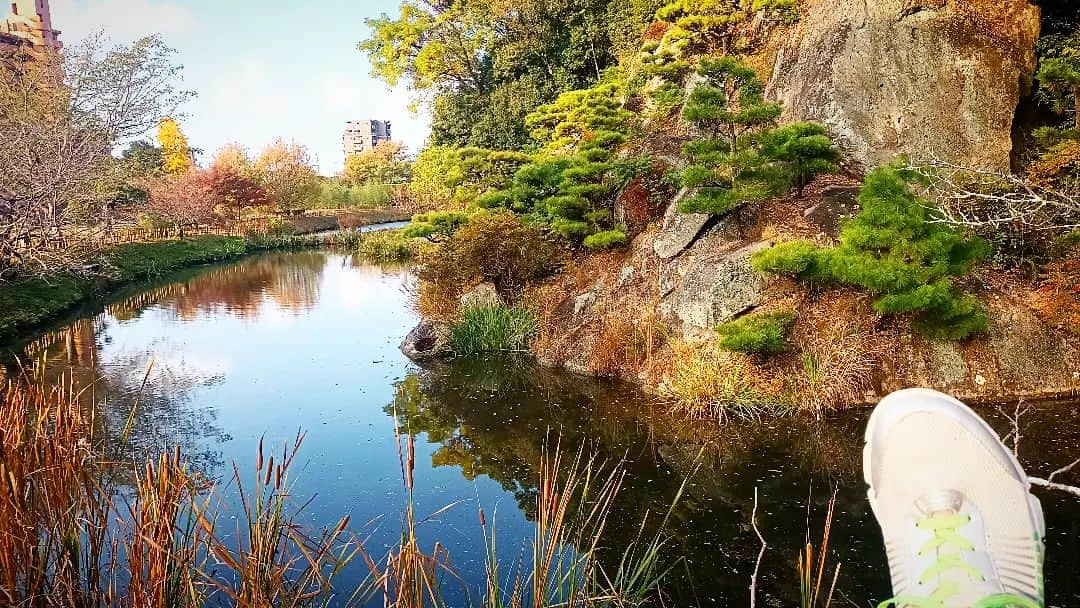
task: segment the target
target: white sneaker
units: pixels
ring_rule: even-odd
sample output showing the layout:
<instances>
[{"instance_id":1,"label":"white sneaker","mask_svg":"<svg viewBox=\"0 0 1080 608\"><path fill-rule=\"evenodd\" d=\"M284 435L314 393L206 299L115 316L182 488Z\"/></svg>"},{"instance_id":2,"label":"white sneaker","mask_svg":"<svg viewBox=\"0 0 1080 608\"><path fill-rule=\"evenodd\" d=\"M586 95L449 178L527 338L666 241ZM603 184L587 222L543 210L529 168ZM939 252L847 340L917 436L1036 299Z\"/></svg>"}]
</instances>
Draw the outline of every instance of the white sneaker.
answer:
<instances>
[{"instance_id":1,"label":"white sneaker","mask_svg":"<svg viewBox=\"0 0 1080 608\"><path fill-rule=\"evenodd\" d=\"M891 394L878 405L869 421L865 437L864 472L869 499L884 536L895 597L880 606L920 608L1040 608L1044 605L1043 565L1045 525L1040 502L1030 494L1030 484L1018 461L988 424L963 403L944 394L924 389L913 389Z\"/></svg>"}]
</instances>

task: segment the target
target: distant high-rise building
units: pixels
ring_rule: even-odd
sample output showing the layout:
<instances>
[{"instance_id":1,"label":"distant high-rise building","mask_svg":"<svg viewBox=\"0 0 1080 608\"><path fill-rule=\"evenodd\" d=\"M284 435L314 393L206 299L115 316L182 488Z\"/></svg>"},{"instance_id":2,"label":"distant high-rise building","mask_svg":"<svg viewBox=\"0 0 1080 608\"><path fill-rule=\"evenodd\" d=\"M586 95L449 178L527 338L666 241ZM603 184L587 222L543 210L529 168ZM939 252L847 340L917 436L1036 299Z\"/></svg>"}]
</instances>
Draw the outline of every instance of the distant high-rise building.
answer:
<instances>
[{"instance_id":1,"label":"distant high-rise building","mask_svg":"<svg viewBox=\"0 0 1080 608\"><path fill-rule=\"evenodd\" d=\"M53 29L50 9L48 0L13 0L8 6L7 14L0 22L0 46L27 46L37 50L59 50L63 47L59 39L60 32Z\"/></svg>"},{"instance_id":2,"label":"distant high-rise building","mask_svg":"<svg viewBox=\"0 0 1080 608\"><path fill-rule=\"evenodd\" d=\"M346 126L343 142L344 153L346 157L374 149L377 145L391 140L391 125L390 121L370 120L362 120L358 121L349 121Z\"/></svg>"}]
</instances>

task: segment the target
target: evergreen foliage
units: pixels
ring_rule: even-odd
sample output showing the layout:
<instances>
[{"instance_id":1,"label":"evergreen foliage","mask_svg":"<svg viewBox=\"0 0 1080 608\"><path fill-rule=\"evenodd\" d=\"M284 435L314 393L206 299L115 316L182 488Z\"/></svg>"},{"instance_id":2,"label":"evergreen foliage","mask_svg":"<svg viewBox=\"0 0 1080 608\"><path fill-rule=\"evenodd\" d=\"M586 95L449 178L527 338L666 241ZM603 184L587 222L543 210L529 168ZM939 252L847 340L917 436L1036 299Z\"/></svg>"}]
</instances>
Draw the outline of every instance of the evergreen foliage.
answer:
<instances>
[{"instance_id":1,"label":"evergreen foliage","mask_svg":"<svg viewBox=\"0 0 1080 608\"><path fill-rule=\"evenodd\" d=\"M763 200L781 190L786 184L785 177L760 153L758 142L752 135L768 127L780 116L782 109L779 105L765 102L760 81L754 71L736 59L726 57L718 60L703 60L697 72L706 80L692 91L683 112L683 117L697 128L705 137L686 143L683 153L690 159L690 165L681 175L681 186L693 189L693 193L682 203L681 211L723 214L743 202Z\"/></svg>"},{"instance_id":2,"label":"evergreen foliage","mask_svg":"<svg viewBox=\"0 0 1080 608\"><path fill-rule=\"evenodd\" d=\"M795 187L801 192L816 175L837 172L839 168L840 152L833 143L824 125L810 122L797 122L765 132L760 141L762 155L780 167Z\"/></svg>"},{"instance_id":3,"label":"evergreen foliage","mask_svg":"<svg viewBox=\"0 0 1080 608\"><path fill-rule=\"evenodd\" d=\"M435 236L449 236L468 223L470 218L468 214L459 212L431 212L423 214L419 214L413 217L410 225L403 230L402 235L407 238L429 238Z\"/></svg>"},{"instance_id":4,"label":"evergreen foliage","mask_svg":"<svg viewBox=\"0 0 1080 608\"><path fill-rule=\"evenodd\" d=\"M476 199L477 206L488 209L505 208L548 225L556 233L573 242L579 242L591 235L611 228L611 205L616 183L612 176L614 151L626 141L632 114L622 109L620 99L625 88L618 71L605 76L602 83L592 88L563 94L555 103L541 107L527 119L534 137L545 150L530 163L521 167L505 189L493 191Z\"/></svg>"},{"instance_id":5,"label":"evergreen foliage","mask_svg":"<svg viewBox=\"0 0 1080 608\"><path fill-rule=\"evenodd\" d=\"M928 221L928 204L911 193L905 173L893 167L882 167L867 176L859 201L861 212L845 225L837 248L820 248L805 240L788 243L757 253L753 259L754 268L817 282L834 282L858 287L878 296L873 308L883 314L916 314L915 328L932 337L944 339L962 339L985 330L988 318L973 296L958 294L953 285L953 279L967 274L987 253L987 245L979 239L969 239L950 227Z\"/></svg>"},{"instance_id":6,"label":"evergreen foliage","mask_svg":"<svg viewBox=\"0 0 1080 608\"><path fill-rule=\"evenodd\" d=\"M588 249L595 250L605 250L618 248L626 246L629 240L626 234L620 230L609 230L590 235L584 239L583 243Z\"/></svg>"},{"instance_id":7,"label":"evergreen foliage","mask_svg":"<svg viewBox=\"0 0 1080 608\"><path fill-rule=\"evenodd\" d=\"M748 315L720 325L717 329L719 336L719 347L729 351L768 356L778 354L787 350L787 335L794 321L794 313L787 312L760 313Z\"/></svg>"},{"instance_id":8,"label":"evergreen foliage","mask_svg":"<svg viewBox=\"0 0 1080 608\"><path fill-rule=\"evenodd\" d=\"M704 59L697 72L705 80L692 91L682 114L704 137L686 143L684 152L691 164L680 176L680 185L693 191L681 205L683 212L723 214L744 203L764 200L794 185L801 189L817 174L837 170L840 153L832 143L824 126L816 123L794 123L780 128L772 127L783 111L781 105L764 101L762 83L753 70L737 59L726 57L715 60Z\"/></svg>"},{"instance_id":9,"label":"evergreen foliage","mask_svg":"<svg viewBox=\"0 0 1080 608\"><path fill-rule=\"evenodd\" d=\"M1071 113L1073 117L1072 128L1080 130L1080 61L1080 30L1076 30L1069 34L1048 36L1040 44L1040 65L1036 76L1043 94L1051 103L1055 111L1062 113Z\"/></svg>"}]
</instances>

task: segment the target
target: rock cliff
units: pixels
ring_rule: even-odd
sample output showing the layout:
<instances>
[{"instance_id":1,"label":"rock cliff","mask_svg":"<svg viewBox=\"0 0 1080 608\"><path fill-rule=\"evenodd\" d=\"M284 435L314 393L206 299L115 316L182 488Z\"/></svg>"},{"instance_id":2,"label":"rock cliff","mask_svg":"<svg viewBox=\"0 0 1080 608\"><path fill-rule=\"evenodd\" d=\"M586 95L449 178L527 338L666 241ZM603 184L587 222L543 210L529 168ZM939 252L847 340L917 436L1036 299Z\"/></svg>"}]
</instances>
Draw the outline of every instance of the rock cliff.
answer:
<instances>
[{"instance_id":1,"label":"rock cliff","mask_svg":"<svg viewBox=\"0 0 1080 608\"><path fill-rule=\"evenodd\" d=\"M1011 131L1016 109L1036 67L1035 47L1040 31L1040 9L1027 0L813 0L802 10L799 24L777 53L767 95L785 104L786 120L814 120L828 125L851 163L865 169L887 162L897 155L931 156L972 166L1008 170L1012 148Z\"/></svg>"}]
</instances>

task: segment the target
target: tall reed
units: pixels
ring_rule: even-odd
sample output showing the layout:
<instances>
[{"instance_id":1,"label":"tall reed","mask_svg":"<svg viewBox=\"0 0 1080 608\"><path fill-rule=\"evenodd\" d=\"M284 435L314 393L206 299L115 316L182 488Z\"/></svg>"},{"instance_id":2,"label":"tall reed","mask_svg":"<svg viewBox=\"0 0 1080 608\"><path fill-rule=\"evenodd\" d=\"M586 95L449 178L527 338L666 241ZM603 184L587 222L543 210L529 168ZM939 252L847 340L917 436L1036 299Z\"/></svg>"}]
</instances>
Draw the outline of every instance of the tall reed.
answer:
<instances>
[{"instance_id":1,"label":"tall reed","mask_svg":"<svg viewBox=\"0 0 1080 608\"><path fill-rule=\"evenodd\" d=\"M0 413L0 604L30 608L196 608L220 604L257 608L297 608L328 605L365 606L377 601L390 608L439 608L450 605L444 598L449 585L461 585L471 594L451 563L450 550L440 542L425 550L417 529L460 503L450 504L421 519L416 513L414 495L416 453L414 439L398 432L398 453L405 493L400 541L381 558L372 558L351 530L349 516L322 530L310 530L299 523L307 503L295 505L290 473L304 440L303 433L272 454L259 442L253 482L234 464L230 490L240 503L230 507L227 494L192 470L178 449L136 467L105 458L106 445L95 436L94 404L80 404L80 394L70 381L53 389L23 378L5 387ZM537 519L528 563L516 563L511 581L501 580L504 567L494 543L494 527L480 511L480 531L485 537L487 574L479 605L488 608L622 607L643 605L659 595L659 583L670 567L661 564L666 518L655 535L646 536L643 521L637 538L612 567L606 567L601 542L625 475L622 465L600 463L581 448L568 459L557 444L543 453L538 473ZM335 589L337 578L356 559L366 565L369 576L347 588ZM237 513L235 529L223 529L223 513Z\"/></svg>"},{"instance_id":2,"label":"tall reed","mask_svg":"<svg viewBox=\"0 0 1080 608\"><path fill-rule=\"evenodd\" d=\"M829 589L824 597L824 604L822 594L827 561L829 544L837 497L834 492L829 504L822 538L817 553L809 538L809 521L807 528L807 539L804 551L800 553L797 563L800 586L800 608L817 608L821 606L828 608L831 604L840 570L840 563L836 566Z\"/></svg>"},{"instance_id":3,"label":"tall reed","mask_svg":"<svg viewBox=\"0 0 1080 608\"><path fill-rule=\"evenodd\" d=\"M107 585L98 566L106 562L108 551L108 524L112 506L111 496L102 487L103 464L94 450L93 421L85 416L69 377L53 390L18 380L7 383L0 406L0 600L0 604L16 606L85 606L98 604L105 598Z\"/></svg>"}]
</instances>

